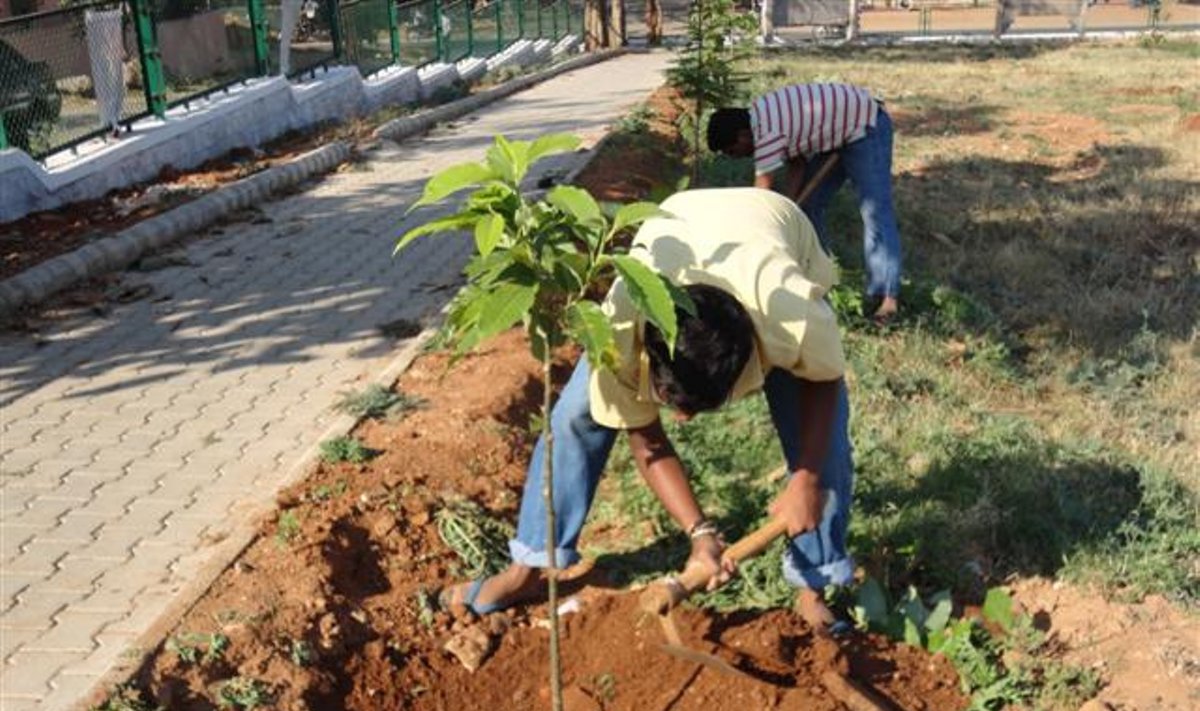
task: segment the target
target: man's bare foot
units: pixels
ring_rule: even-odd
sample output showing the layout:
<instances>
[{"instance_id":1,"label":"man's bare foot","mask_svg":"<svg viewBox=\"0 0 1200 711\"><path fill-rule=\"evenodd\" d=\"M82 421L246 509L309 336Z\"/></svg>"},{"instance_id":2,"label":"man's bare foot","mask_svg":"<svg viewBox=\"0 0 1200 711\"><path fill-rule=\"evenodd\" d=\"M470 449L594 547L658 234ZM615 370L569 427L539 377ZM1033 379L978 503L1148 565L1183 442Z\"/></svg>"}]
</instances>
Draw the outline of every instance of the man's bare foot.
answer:
<instances>
[{"instance_id":1,"label":"man's bare foot","mask_svg":"<svg viewBox=\"0 0 1200 711\"><path fill-rule=\"evenodd\" d=\"M513 564L499 573L481 581L472 581L446 586L438 596L439 606L457 617L465 616L467 612L482 615L502 610L517 604L539 600L545 595L544 577L537 569Z\"/></svg>"},{"instance_id":2,"label":"man's bare foot","mask_svg":"<svg viewBox=\"0 0 1200 711\"><path fill-rule=\"evenodd\" d=\"M876 325L881 326L885 326L894 320L898 313L898 300L894 297L888 296L883 298L881 303L874 313L872 318Z\"/></svg>"},{"instance_id":3,"label":"man's bare foot","mask_svg":"<svg viewBox=\"0 0 1200 711\"><path fill-rule=\"evenodd\" d=\"M829 637L839 637L852 630L852 625L847 621L837 619L824 601L823 590L803 588L797 594L795 609L818 636Z\"/></svg>"}]
</instances>

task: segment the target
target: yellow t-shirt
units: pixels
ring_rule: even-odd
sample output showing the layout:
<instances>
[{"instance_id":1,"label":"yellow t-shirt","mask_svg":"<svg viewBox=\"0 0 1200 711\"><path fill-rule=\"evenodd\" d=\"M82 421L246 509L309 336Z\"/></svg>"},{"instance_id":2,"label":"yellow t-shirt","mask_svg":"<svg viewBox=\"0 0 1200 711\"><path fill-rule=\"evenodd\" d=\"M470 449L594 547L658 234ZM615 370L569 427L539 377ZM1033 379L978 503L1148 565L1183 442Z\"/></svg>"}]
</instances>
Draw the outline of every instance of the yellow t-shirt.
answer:
<instances>
[{"instance_id":1,"label":"yellow t-shirt","mask_svg":"<svg viewBox=\"0 0 1200 711\"><path fill-rule=\"evenodd\" d=\"M793 202L772 191L755 188L722 188L685 191L674 195L660 206L673 217L649 219L639 230L629 253L678 285L702 284L720 288L738 299L755 326L754 351L730 396L733 400L761 389L767 371L778 366L813 382L835 380L844 374L844 357L835 315L823 297L836 282L836 266L820 245L811 223ZM602 308L613 324L620 361L617 371L593 369L589 385L591 414L599 424L624 429L646 426L657 418L659 406L651 395L648 358L642 344L643 321L632 304L622 279L616 280Z\"/></svg>"}]
</instances>

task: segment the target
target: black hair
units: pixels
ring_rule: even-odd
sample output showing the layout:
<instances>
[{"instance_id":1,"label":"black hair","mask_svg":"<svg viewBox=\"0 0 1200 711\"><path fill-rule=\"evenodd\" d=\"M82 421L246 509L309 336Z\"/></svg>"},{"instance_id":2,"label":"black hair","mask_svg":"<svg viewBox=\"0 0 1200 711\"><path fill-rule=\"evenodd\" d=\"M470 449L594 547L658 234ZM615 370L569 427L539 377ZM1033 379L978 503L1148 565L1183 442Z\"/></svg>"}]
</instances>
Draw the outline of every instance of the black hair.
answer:
<instances>
[{"instance_id":1,"label":"black hair","mask_svg":"<svg viewBox=\"0 0 1200 711\"><path fill-rule=\"evenodd\" d=\"M705 285L691 285L684 288L695 305L695 317L677 306L678 331L673 358L659 329L649 322L645 325L644 341L649 360L653 386L664 403L683 413L694 414L715 409L724 404L753 350L753 323L742 305L728 293L718 288Z\"/></svg>"},{"instance_id":2,"label":"black hair","mask_svg":"<svg viewBox=\"0 0 1200 711\"><path fill-rule=\"evenodd\" d=\"M750 115L747 108L718 108L711 116L708 123L706 136L709 150L715 152L720 152L737 142L739 130L750 130Z\"/></svg>"}]
</instances>

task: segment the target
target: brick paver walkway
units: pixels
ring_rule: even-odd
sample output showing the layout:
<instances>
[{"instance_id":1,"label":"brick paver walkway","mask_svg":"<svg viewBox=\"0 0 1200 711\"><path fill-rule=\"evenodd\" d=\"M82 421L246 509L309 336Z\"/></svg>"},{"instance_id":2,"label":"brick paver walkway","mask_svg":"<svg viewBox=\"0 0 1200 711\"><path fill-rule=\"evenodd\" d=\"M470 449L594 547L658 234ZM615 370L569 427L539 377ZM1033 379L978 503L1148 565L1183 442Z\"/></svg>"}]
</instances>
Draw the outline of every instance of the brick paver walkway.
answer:
<instances>
[{"instance_id":1,"label":"brick paver walkway","mask_svg":"<svg viewBox=\"0 0 1200 711\"><path fill-rule=\"evenodd\" d=\"M339 392L363 386L396 356L398 342L379 333L382 324L430 319L445 305L466 256L467 240L423 239L395 261L390 256L395 236L405 225L404 213L430 174L453 163L479 159L495 133L527 139L546 132L571 131L594 142L609 124L661 83L666 54L628 55L561 76L415 141L384 145L360 162L294 195L260 206L260 213L186 247L187 264L126 276L125 283L150 289L149 295L103 316L74 319L36 337L0 335L0 710L68 709L119 659L124 649L160 616L213 554L213 547L245 513L271 500L285 478L334 420L331 406ZM574 154L549 168L563 174L582 159Z\"/></svg>"}]
</instances>

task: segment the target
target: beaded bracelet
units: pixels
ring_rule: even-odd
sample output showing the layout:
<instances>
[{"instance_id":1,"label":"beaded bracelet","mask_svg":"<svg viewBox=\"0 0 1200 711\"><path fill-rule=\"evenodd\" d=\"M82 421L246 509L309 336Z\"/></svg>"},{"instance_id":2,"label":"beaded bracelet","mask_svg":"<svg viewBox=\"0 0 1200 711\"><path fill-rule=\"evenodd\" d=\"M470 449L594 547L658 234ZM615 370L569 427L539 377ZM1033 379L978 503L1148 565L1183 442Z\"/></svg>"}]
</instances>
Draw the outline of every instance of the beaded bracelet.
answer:
<instances>
[{"instance_id":1,"label":"beaded bracelet","mask_svg":"<svg viewBox=\"0 0 1200 711\"><path fill-rule=\"evenodd\" d=\"M716 524L707 518L703 518L693 525L688 531L689 538L693 540L705 536L719 536L719 530Z\"/></svg>"}]
</instances>

